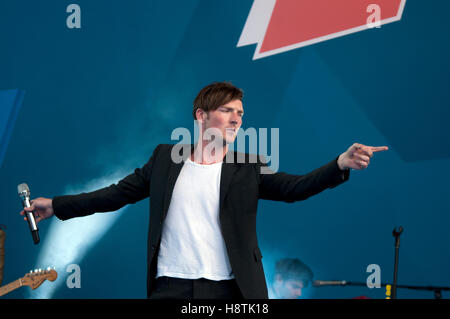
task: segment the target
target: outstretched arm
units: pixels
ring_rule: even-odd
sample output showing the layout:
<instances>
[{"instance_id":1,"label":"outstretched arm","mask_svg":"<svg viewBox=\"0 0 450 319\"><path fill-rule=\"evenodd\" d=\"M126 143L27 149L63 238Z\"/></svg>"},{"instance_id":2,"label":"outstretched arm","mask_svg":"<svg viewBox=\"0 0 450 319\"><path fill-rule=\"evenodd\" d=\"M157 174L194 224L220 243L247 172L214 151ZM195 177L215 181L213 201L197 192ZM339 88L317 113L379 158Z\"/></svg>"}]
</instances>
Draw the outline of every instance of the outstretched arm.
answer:
<instances>
[{"instance_id":1,"label":"outstretched arm","mask_svg":"<svg viewBox=\"0 0 450 319\"><path fill-rule=\"evenodd\" d=\"M259 181L259 198L278 201L293 202L306 199L321 192L326 189L335 187L349 179L350 168L358 170L365 169L369 165L370 159L375 152L383 151L389 149L385 146L379 147L373 147L355 143L348 150L332 161L325 165L305 175L296 175L283 173L265 174L260 174Z\"/></svg>"},{"instance_id":2,"label":"outstretched arm","mask_svg":"<svg viewBox=\"0 0 450 319\"><path fill-rule=\"evenodd\" d=\"M117 183L95 191L73 195L57 196L52 199L42 197L31 200L31 207L27 208L20 212L21 215L25 215L25 211L34 211L36 218L36 223L55 215L62 220L69 219L75 217L87 216L96 212L102 212L115 211L128 204L134 203L149 196L149 186L154 159L157 153L158 147L157 147L150 159L143 167L135 169L133 173L124 178Z\"/></svg>"}]
</instances>

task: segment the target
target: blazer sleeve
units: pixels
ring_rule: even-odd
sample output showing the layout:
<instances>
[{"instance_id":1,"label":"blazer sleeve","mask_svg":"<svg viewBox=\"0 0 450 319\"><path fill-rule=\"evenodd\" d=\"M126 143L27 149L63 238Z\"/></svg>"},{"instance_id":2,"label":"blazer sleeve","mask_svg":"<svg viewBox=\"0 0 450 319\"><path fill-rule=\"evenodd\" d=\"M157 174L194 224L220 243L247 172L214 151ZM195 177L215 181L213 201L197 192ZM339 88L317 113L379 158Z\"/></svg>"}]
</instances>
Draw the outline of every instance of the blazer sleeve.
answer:
<instances>
[{"instance_id":1,"label":"blazer sleeve","mask_svg":"<svg viewBox=\"0 0 450 319\"><path fill-rule=\"evenodd\" d=\"M96 212L104 212L115 211L128 204L135 203L149 196L150 179L151 179L153 164L158 152L160 145L158 145L147 163L143 167L135 169L134 173L127 176L118 182L107 187L90 192L73 195L57 196L52 199L54 213L60 220L66 220L74 217L78 217L90 215Z\"/></svg>"},{"instance_id":2,"label":"blazer sleeve","mask_svg":"<svg viewBox=\"0 0 450 319\"><path fill-rule=\"evenodd\" d=\"M304 200L323 191L328 188L333 188L349 179L349 169L342 171L337 164L337 158L325 165L305 175L295 175L283 173L268 173L268 168L266 164L259 162L259 198L263 199L279 201L292 202Z\"/></svg>"}]
</instances>

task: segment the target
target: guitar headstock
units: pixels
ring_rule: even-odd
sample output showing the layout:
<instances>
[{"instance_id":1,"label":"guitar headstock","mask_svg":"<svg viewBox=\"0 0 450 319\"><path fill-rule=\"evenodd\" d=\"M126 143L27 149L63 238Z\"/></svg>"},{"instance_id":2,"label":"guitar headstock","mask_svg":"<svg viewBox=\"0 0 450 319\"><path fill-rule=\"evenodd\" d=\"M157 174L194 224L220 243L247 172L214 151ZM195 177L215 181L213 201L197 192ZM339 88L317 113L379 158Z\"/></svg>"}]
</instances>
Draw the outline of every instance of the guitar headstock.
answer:
<instances>
[{"instance_id":1,"label":"guitar headstock","mask_svg":"<svg viewBox=\"0 0 450 319\"><path fill-rule=\"evenodd\" d=\"M56 280L57 274L56 270L52 269L50 267L45 270L40 269L36 269L33 271L31 271L24 276L21 280L22 280L22 284L25 285L29 286L33 289L39 288L38 287L46 280L52 281Z\"/></svg>"}]
</instances>

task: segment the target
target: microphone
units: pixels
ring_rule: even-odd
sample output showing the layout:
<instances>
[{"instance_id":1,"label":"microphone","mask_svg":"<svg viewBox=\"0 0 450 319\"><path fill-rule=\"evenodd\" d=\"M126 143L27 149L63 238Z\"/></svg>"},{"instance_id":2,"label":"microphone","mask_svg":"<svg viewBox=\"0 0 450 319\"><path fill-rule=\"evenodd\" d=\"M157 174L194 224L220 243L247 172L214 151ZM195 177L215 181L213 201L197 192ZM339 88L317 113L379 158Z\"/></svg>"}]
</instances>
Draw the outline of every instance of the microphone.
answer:
<instances>
[{"instance_id":1,"label":"microphone","mask_svg":"<svg viewBox=\"0 0 450 319\"><path fill-rule=\"evenodd\" d=\"M33 212L25 211L26 216L28 223L32 236L34 243L34 244L38 244L40 242L38 230ZM18 191L19 195L21 198L23 207L31 207L30 200L30 191L28 185L24 183L23 183L19 185L18 186Z\"/></svg>"},{"instance_id":2,"label":"microphone","mask_svg":"<svg viewBox=\"0 0 450 319\"><path fill-rule=\"evenodd\" d=\"M335 281L328 281L316 280L313 282L313 286L319 287L320 286L345 286L347 283L347 281L343 280L339 281L333 280Z\"/></svg>"}]
</instances>

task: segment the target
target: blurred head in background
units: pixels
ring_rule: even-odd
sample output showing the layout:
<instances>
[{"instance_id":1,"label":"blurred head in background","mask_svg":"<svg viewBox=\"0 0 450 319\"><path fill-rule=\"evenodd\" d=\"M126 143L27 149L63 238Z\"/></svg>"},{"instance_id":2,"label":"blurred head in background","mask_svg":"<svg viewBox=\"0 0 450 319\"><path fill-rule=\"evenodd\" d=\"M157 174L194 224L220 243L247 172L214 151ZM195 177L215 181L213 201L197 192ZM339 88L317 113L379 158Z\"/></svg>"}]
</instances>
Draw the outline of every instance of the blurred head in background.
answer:
<instances>
[{"instance_id":1,"label":"blurred head in background","mask_svg":"<svg viewBox=\"0 0 450 319\"><path fill-rule=\"evenodd\" d=\"M285 258L277 261L275 268L275 273L273 282L269 292L269 297L272 299L299 299L302 295L302 289L306 287L311 283L313 276L312 270L305 264L296 258Z\"/></svg>"}]
</instances>

